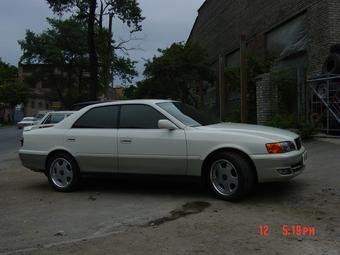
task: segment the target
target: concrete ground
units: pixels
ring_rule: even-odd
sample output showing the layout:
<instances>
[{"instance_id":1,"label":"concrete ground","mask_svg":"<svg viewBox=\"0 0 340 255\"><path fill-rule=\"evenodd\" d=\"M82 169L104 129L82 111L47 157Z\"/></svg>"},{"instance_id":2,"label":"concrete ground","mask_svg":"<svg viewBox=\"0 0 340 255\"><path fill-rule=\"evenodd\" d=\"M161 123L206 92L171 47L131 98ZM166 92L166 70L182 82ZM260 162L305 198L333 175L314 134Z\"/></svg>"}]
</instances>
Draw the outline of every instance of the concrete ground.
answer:
<instances>
[{"instance_id":1,"label":"concrete ground","mask_svg":"<svg viewBox=\"0 0 340 255\"><path fill-rule=\"evenodd\" d=\"M260 185L252 196L238 203L231 203L214 199L197 183L184 180L167 180L144 178L104 178L86 179L81 191L72 193L57 193L50 188L44 175L32 172L22 167L17 157L17 152L11 148L2 154L0 145L0 254L128 254L319 254L340 254L340 140L332 139L323 139L305 143L309 154L306 172L290 182ZM295 224L308 227L315 227L316 236L282 236L281 229L284 224L291 226ZM268 236L259 236L259 225L269 225ZM0 144L5 140L7 130L0 128Z\"/></svg>"}]
</instances>

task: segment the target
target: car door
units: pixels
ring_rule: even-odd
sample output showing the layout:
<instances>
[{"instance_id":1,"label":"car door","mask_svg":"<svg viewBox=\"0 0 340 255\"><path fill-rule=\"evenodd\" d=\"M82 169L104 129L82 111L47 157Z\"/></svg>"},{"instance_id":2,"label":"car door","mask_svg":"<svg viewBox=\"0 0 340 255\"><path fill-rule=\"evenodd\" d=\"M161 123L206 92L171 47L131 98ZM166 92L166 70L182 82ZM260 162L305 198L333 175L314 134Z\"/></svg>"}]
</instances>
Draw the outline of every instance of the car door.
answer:
<instances>
[{"instance_id":1,"label":"car door","mask_svg":"<svg viewBox=\"0 0 340 255\"><path fill-rule=\"evenodd\" d=\"M85 113L77 120L69 131L65 134L64 141L65 147L71 151L75 156L80 168L82 172L88 172L109 173L117 171L117 122L119 106L99 106L91 109Z\"/></svg>"},{"instance_id":2,"label":"car door","mask_svg":"<svg viewBox=\"0 0 340 255\"><path fill-rule=\"evenodd\" d=\"M184 130L178 129L172 131L158 128L158 120L167 118L152 106L140 104L133 104L129 105L121 105L119 122L118 139L118 168L120 173L156 174L165 175L186 175L187 159L186 142Z\"/></svg>"}]
</instances>

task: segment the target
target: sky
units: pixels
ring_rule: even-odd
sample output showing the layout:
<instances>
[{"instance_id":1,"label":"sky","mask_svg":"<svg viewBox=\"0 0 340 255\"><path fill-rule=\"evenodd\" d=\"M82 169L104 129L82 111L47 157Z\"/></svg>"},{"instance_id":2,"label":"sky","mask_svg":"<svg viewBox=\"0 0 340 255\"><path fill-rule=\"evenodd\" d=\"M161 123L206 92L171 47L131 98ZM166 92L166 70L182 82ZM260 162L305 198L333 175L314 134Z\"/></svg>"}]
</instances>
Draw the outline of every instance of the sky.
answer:
<instances>
[{"instance_id":1,"label":"sky","mask_svg":"<svg viewBox=\"0 0 340 255\"><path fill-rule=\"evenodd\" d=\"M156 54L158 48L165 48L169 46L174 42L186 41L196 18L199 7L203 4L204 0L138 0L144 17L146 18L143 22L143 31L133 36L139 39L130 43L130 46L138 49L129 52L129 57L137 61L137 70L140 74L137 80L141 79L144 68L145 59L150 59ZM24 38L26 29L29 29L38 34L48 27L45 17L52 17L53 14L44 0L0 0L0 58L4 61L16 66L22 53L17 41ZM114 27L114 36L123 39L128 39L126 27L121 24L117 23Z\"/></svg>"}]
</instances>

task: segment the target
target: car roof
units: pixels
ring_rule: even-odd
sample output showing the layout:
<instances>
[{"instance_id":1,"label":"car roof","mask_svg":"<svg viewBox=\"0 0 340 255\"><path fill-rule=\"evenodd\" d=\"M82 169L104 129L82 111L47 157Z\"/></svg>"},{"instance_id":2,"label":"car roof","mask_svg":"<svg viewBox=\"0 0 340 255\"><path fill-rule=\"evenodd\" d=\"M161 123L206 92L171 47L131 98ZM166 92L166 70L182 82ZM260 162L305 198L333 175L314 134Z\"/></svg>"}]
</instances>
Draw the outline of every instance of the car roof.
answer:
<instances>
[{"instance_id":1,"label":"car roof","mask_svg":"<svg viewBox=\"0 0 340 255\"><path fill-rule=\"evenodd\" d=\"M55 125L54 128L70 128L74 122L75 121L86 112L93 108L107 106L119 105L134 104L143 104L152 106L157 104L158 103L164 103L179 102L174 100L153 99L139 99L137 100L126 100L114 101L102 103L95 104L87 106L77 111L69 117L63 121Z\"/></svg>"},{"instance_id":2,"label":"car roof","mask_svg":"<svg viewBox=\"0 0 340 255\"><path fill-rule=\"evenodd\" d=\"M124 100L108 102L95 104L87 106L89 108L100 106L118 105L123 104L153 104L169 102L178 102L174 100L155 99L138 99L136 100Z\"/></svg>"},{"instance_id":3,"label":"car roof","mask_svg":"<svg viewBox=\"0 0 340 255\"><path fill-rule=\"evenodd\" d=\"M52 112L48 112L48 114L55 114L53 113L59 114L63 114L74 113L78 111L50 111Z\"/></svg>"}]
</instances>

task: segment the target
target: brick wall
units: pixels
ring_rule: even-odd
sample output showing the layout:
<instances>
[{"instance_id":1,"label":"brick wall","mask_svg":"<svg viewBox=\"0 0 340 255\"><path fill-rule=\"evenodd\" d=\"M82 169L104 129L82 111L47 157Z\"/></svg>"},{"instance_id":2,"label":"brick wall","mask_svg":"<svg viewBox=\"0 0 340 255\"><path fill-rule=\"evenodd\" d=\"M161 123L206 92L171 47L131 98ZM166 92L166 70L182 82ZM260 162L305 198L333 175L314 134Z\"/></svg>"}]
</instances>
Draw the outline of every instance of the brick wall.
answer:
<instances>
[{"instance_id":1,"label":"brick wall","mask_svg":"<svg viewBox=\"0 0 340 255\"><path fill-rule=\"evenodd\" d=\"M280 25L300 14L305 13L307 17L308 35L308 42L305 67L306 67L306 77L310 78L320 74L324 62L329 53L330 46L340 42L340 0L282 0L278 1L270 0L207 0L199 10L199 14L188 40L190 42L198 43L206 49L211 62L217 61L219 54L227 55L239 49L239 41L241 33L246 33L249 51L263 57L266 50L266 34ZM266 77L261 77L263 78L258 85L259 86L257 107L259 122L263 124L268 118L269 114L267 100L265 100L269 92L266 86L271 83L266 83ZM308 101L303 103L308 105Z\"/></svg>"},{"instance_id":2,"label":"brick wall","mask_svg":"<svg viewBox=\"0 0 340 255\"><path fill-rule=\"evenodd\" d=\"M269 124L267 123L271 121L271 120L273 116L277 111L278 105L278 95L277 88L275 88L271 82L271 78L269 72L258 77L258 80L256 84L257 110L257 123L263 125Z\"/></svg>"},{"instance_id":3,"label":"brick wall","mask_svg":"<svg viewBox=\"0 0 340 255\"><path fill-rule=\"evenodd\" d=\"M322 64L329 52L329 47L335 43L340 43L340 0L284 0L280 1L266 0L207 0L204 5L200 8L198 17L189 39L190 42L195 42L201 44L207 51L212 61L216 60L219 54L227 54L239 48L239 39L241 33L246 33L249 49L256 54L261 55L265 52L265 34L286 21L302 12L306 12L308 19L308 34L309 38L308 53L308 58L309 62L308 69L308 76L312 76L320 73Z\"/></svg>"}]
</instances>

